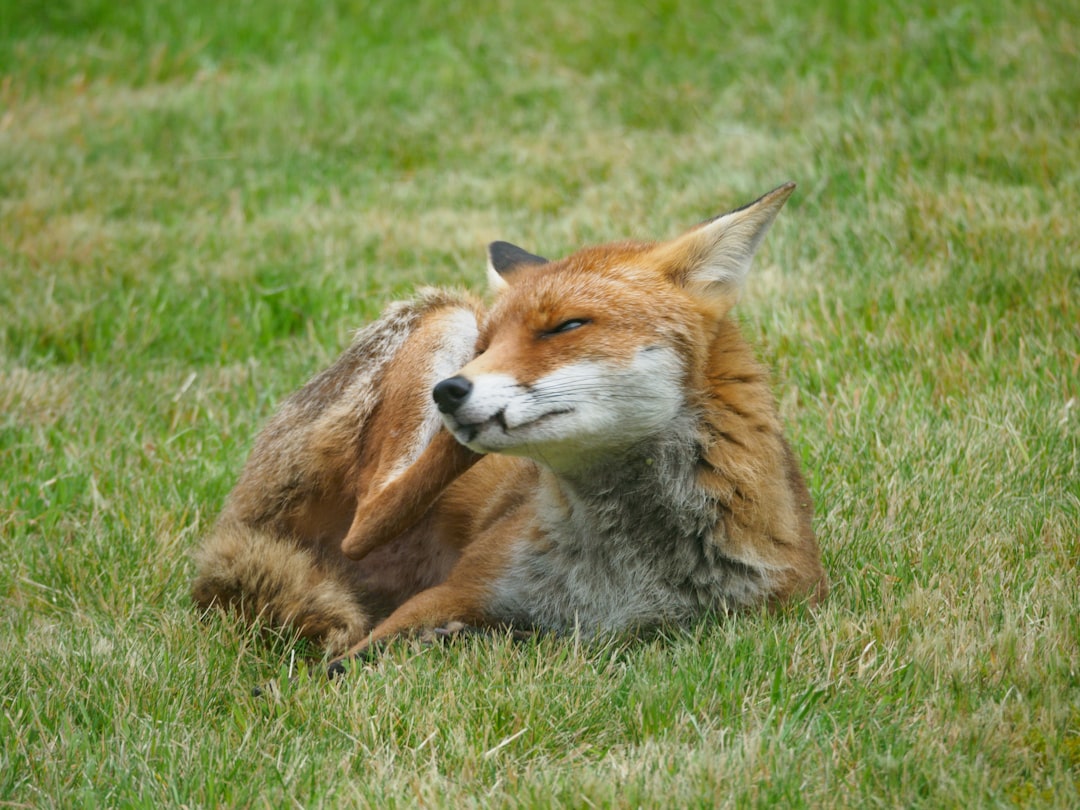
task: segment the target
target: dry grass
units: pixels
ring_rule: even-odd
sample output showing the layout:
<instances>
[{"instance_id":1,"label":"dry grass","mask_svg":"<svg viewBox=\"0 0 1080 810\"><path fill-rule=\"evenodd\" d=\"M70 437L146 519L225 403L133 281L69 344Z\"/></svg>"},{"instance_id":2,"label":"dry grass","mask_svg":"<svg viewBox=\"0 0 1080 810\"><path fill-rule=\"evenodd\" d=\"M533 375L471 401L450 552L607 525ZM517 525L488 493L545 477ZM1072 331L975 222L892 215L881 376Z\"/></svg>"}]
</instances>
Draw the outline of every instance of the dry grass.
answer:
<instances>
[{"instance_id":1,"label":"dry grass","mask_svg":"<svg viewBox=\"0 0 1080 810\"><path fill-rule=\"evenodd\" d=\"M486 14L429 3L319 4L101 3L21 4L0 14L0 621L0 802L32 806L821 806L1076 806L1080 799L1080 317L1079 203L1080 32L1070 3L824 4L798 11L776 2L725 7L679 0L642 6L491 2ZM746 331L777 374L777 391L810 480L833 593L821 609L714 622L655 638L604 641L469 639L443 649L403 644L341 688L303 677L304 647L217 619L197 622L188 600L189 551L233 483L253 434L279 399L336 354L352 330L417 283L480 284L483 243L500 237L552 256L598 240L667 236L792 178L801 185L764 247L740 311ZM249 688L272 677L286 685L279 700L251 698Z\"/></svg>"}]
</instances>

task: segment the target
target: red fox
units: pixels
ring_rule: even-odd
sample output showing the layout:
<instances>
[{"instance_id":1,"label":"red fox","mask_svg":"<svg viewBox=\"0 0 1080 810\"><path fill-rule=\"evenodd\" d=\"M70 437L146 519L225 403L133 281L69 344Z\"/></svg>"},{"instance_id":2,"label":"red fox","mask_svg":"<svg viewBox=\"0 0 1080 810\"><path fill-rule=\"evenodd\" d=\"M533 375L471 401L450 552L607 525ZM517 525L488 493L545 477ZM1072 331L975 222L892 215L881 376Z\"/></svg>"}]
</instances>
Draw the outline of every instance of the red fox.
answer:
<instances>
[{"instance_id":1,"label":"red fox","mask_svg":"<svg viewBox=\"0 0 1080 810\"><path fill-rule=\"evenodd\" d=\"M827 583L811 524L812 502L795 456L785 439L768 376L729 315L759 244L795 185L789 182L742 208L704 222L669 242L608 244L553 262L501 241L489 247L489 276L497 295L489 308L465 294L426 290L365 328L336 362L289 398L259 436L221 517L198 551L194 598L199 607L233 607L249 618L287 626L323 645L330 654L346 658L385 638L459 622L476 626L510 625L586 634L685 622L707 614L826 596Z\"/></svg>"}]
</instances>

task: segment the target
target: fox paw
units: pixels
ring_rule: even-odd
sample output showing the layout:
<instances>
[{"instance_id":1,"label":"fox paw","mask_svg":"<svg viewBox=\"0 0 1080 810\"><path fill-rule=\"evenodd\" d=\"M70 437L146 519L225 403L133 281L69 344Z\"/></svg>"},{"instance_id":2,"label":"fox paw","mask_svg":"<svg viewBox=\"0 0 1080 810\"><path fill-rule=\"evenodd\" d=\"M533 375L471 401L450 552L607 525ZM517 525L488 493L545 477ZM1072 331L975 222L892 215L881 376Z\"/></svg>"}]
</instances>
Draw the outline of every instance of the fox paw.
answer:
<instances>
[{"instance_id":1,"label":"fox paw","mask_svg":"<svg viewBox=\"0 0 1080 810\"><path fill-rule=\"evenodd\" d=\"M526 640L533 636L534 632L529 630L500 627L469 625L458 621L452 621L443 626L426 630L418 637L422 644L429 644L448 641L458 637L477 636L488 638L501 638L509 636L513 641L518 642Z\"/></svg>"},{"instance_id":2,"label":"fox paw","mask_svg":"<svg viewBox=\"0 0 1080 810\"><path fill-rule=\"evenodd\" d=\"M459 621L452 621L443 626L426 629L419 634L418 638L421 643L426 645L449 640L461 636L474 634L478 632L478 628L473 627Z\"/></svg>"},{"instance_id":3,"label":"fox paw","mask_svg":"<svg viewBox=\"0 0 1080 810\"><path fill-rule=\"evenodd\" d=\"M333 681L344 678L355 668L373 662L378 654L378 647L367 647L357 653L331 661L327 666L326 671L327 680Z\"/></svg>"}]
</instances>

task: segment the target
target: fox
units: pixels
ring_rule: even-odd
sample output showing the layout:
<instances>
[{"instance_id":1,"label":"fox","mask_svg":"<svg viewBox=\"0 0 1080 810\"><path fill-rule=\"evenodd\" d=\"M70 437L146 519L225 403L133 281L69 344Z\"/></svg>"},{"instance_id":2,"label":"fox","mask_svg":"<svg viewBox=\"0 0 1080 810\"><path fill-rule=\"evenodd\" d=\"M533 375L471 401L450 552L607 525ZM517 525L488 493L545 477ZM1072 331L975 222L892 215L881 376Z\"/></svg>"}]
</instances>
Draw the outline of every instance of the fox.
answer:
<instances>
[{"instance_id":1,"label":"fox","mask_svg":"<svg viewBox=\"0 0 1080 810\"><path fill-rule=\"evenodd\" d=\"M488 247L489 304L467 292L426 288L359 331L339 359L286 399L259 435L220 516L197 550L193 599L200 610L235 610L246 620L290 629L324 649L331 677L390 638L448 627L513 628L590 636L689 623L707 617L802 601L815 606L828 595L828 584L812 523L813 503L798 459L786 437L768 371L756 358L732 313L760 244L796 185L789 181L749 204L703 222L664 242L625 241L587 248L555 261L502 241Z\"/></svg>"}]
</instances>

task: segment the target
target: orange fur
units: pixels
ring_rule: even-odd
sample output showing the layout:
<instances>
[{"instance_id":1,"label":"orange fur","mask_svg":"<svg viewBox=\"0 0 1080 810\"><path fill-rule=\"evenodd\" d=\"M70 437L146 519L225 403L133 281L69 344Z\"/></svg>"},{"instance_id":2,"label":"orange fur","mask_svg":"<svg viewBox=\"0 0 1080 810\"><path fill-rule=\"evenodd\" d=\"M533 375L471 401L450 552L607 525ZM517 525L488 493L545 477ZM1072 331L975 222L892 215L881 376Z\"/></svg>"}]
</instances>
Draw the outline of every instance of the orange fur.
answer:
<instances>
[{"instance_id":1,"label":"orange fur","mask_svg":"<svg viewBox=\"0 0 1080 810\"><path fill-rule=\"evenodd\" d=\"M693 618L710 611L825 597L827 585L811 523L812 504L794 453L786 442L767 374L729 317L755 249L793 187L788 184L739 210L697 226L667 243L619 243L585 250L552 263L501 242L492 252L492 269L501 291L489 310L464 297L433 293L370 326L347 356L297 394L263 433L215 534L203 546L195 592L199 604L243 604L298 627L339 654L347 637L351 656L379 639L457 621L475 624L520 623L560 630L579 627L586 632ZM254 549L309 554L276 603L256 572L238 578L224 561L237 545L236 524ZM301 597L321 579L342 583L338 606ZM258 567L258 554L246 549L244 568ZM435 420L431 385L445 429ZM346 627L331 637L325 626Z\"/></svg>"}]
</instances>

